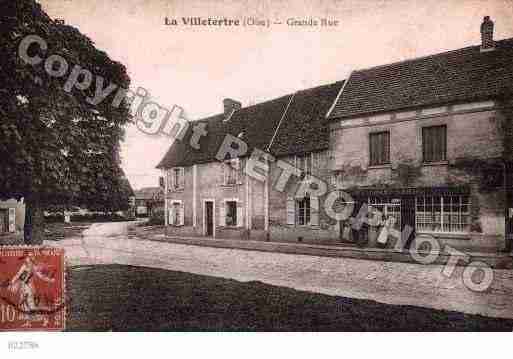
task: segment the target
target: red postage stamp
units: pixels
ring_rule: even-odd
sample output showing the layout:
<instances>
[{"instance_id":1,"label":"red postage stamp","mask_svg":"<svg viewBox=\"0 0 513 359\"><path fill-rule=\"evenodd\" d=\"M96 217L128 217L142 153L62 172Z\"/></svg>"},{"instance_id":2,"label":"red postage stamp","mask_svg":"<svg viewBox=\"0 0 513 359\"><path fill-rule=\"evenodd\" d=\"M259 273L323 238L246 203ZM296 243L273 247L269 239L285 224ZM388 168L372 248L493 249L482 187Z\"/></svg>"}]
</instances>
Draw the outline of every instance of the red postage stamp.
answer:
<instances>
[{"instance_id":1,"label":"red postage stamp","mask_svg":"<svg viewBox=\"0 0 513 359\"><path fill-rule=\"evenodd\" d=\"M10 246L8 247L0 247L0 330L9 331L34 330L41 331L52 331L65 330L65 273L64 250L59 248L43 247Z\"/></svg>"}]
</instances>

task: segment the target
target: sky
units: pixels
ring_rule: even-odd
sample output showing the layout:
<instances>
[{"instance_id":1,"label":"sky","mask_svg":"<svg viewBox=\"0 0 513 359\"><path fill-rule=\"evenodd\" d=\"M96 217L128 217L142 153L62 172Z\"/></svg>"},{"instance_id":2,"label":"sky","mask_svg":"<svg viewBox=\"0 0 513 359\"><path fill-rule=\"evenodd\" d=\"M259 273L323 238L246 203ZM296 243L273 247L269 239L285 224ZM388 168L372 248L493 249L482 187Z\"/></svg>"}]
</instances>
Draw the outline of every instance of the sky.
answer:
<instances>
[{"instance_id":1,"label":"sky","mask_svg":"<svg viewBox=\"0 0 513 359\"><path fill-rule=\"evenodd\" d=\"M140 86L148 90L155 101L168 108L178 105L183 108L187 120L194 120L222 112L222 98L234 98L246 106L296 91L345 79L350 71L433 54L481 43L479 28L484 15L489 15L495 23L494 39L513 37L513 0L468 1L464 0L443 1L427 0L319 0L315 1L185 0L39 0L44 10L53 18L58 18L75 27L92 39L97 47L126 66L134 89ZM160 171L155 168L171 144L171 139L157 135L146 135L131 125L122 147L122 166L134 189L150 186L158 186ZM165 17L181 21L181 17L244 18L278 21L283 24L268 27L210 27L164 26ZM305 20L322 18L337 20L338 26L326 27L286 26L287 19Z\"/></svg>"}]
</instances>

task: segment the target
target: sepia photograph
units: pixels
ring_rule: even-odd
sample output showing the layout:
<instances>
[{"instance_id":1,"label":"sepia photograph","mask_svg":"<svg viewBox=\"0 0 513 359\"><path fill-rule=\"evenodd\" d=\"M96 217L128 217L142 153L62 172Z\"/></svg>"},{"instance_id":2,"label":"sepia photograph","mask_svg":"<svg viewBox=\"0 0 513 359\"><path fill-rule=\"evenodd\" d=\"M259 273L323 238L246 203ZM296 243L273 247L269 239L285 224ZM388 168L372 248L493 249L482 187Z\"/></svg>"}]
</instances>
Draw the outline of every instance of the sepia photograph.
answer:
<instances>
[{"instance_id":1,"label":"sepia photograph","mask_svg":"<svg viewBox=\"0 0 513 359\"><path fill-rule=\"evenodd\" d=\"M509 0L315 0L305 1L283 0L0 0L0 350L9 355L46 356L64 335L70 340L58 349L68 353L76 342L107 354L140 357L131 346L161 344L196 346L203 357L223 349L251 351L254 357L332 355L329 345L356 345L345 353L354 356L366 347L381 357L387 344L418 338L413 350L426 346L415 333L444 333L440 347L456 347L454 333L467 339L461 347L471 353L475 341L464 335L493 331L504 345L513 329L513 2ZM293 347L299 352L278 352L277 331L283 335L282 347ZM177 347L173 355L192 354ZM322 351L301 351L302 345ZM176 336L159 336L172 331Z\"/></svg>"}]
</instances>

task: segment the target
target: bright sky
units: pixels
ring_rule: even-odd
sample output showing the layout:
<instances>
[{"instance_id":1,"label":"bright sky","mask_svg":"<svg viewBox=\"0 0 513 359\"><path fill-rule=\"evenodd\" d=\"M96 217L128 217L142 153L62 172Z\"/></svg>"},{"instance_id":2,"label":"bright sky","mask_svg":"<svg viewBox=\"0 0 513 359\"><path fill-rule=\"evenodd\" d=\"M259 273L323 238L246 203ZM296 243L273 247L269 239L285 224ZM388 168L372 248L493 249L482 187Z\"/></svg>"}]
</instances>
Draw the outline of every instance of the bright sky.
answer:
<instances>
[{"instance_id":1,"label":"bright sky","mask_svg":"<svg viewBox=\"0 0 513 359\"><path fill-rule=\"evenodd\" d=\"M229 97L242 101L243 106L283 95L297 90L337 81L345 78L350 70L385 64L480 43L479 28L484 15L490 15L495 24L495 39L513 37L513 8L511 0L484 1L378 0L259 1L215 0L39 0L46 12L53 18L61 18L87 35L112 58L126 65L134 87L145 87L158 103L169 108L176 104L184 108L186 117L191 120L222 112L222 98ZM129 128L122 149L123 167L134 189L158 185L159 172L155 167L170 145L170 140L162 137L145 135L134 128ZM284 24L270 27L208 27L164 26L165 16L179 19L190 16L239 18L246 17L275 20L285 23L287 19L329 18L339 20L339 26L330 28L314 27L290 27Z\"/></svg>"}]
</instances>

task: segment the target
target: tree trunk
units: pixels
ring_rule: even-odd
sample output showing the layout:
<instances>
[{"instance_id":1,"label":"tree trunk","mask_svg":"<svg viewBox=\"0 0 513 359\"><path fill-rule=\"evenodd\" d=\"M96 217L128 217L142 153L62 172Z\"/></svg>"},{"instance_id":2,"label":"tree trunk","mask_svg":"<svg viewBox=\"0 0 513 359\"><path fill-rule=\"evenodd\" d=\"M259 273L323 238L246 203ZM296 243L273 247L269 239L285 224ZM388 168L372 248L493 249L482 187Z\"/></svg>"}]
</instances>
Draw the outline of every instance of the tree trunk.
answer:
<instances>
[{"instance_id":1,"label":"tree trunk","mask_svg":"<svg viewBox=\"0 0 513 359\"><path fill-rule=\"evenodd\" d=\"M45 223L42 204L37 199L33 198L27 198L25 201L26 214L25 214L24 237L24 243L28 245L38 245L42 244L45 236L44 231Z\"/></svg>"}]
</instances>

